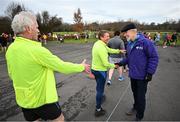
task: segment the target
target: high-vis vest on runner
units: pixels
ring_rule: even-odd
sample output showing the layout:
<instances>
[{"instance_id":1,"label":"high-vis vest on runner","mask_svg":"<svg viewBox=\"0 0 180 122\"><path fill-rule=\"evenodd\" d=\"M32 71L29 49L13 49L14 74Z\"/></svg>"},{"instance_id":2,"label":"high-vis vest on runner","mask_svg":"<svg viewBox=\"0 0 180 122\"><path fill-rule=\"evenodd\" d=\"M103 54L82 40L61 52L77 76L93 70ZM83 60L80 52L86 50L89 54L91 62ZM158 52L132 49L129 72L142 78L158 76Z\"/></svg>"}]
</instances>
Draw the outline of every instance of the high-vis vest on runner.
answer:
<instances>
[{"instance_id":1,"label":"high-vis vest on runner","mask_svg":"<svg viewBox=\"0 0 180 122\"><path fill-rule=\"evenodd\" d=\"M107 46L103 41L99 40L94 44L94 45L92 49L92 69L98 71L106 71L110 68L114 68L115 66L115 65L108 62L108 53L113 53L115 54L120 53L120 50L116 49L112 49L108 47Z\"/></svg>"},{"instance_id":2,"label":"high-vis vest on runner","mask_svg":"<svg viewBox=\"0 0 180 122\"><path fill-rule=\"evenodd\" d=\"M56 84L54 76L54 71L60 72L66 74L72 73L81 72L84 70L84 66L80 64L75 64L67 62L62 61L61 59L54 55L48 50L45 48L41 46L41 43L20 37L16 37L15 41L9 47L7 51L6 56L7 63L9 76L13 80L13 84L15 92L16 100L18 105L24 108L36 108L45 104L50 103L56 102L58 101L58 97L56 88Z\"/></svg>"}]
</instances>

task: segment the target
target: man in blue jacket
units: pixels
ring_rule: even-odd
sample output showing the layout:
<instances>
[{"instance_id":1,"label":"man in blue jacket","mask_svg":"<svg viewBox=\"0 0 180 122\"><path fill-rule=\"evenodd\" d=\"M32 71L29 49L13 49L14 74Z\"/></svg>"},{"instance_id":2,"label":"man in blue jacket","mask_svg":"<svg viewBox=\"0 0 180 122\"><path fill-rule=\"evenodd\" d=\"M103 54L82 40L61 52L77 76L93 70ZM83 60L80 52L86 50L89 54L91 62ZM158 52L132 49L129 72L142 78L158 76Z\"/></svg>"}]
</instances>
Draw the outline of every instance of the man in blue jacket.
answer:
<instances>
[{"instance_id":1,"label":"man in blue jacket","mask_svg":"<svg viewBox=\"0 0 180 122\"><path fill-rule=\"evenodd\" d=\"M136 114L136 118L135 120L139 121L143 119L144 115L145 108L146 102L146 94L148 82L152 80L152 77L156 70L158 65L158 55L155 47L153 43L142 35L137 33L137 29L135 25L136 24L130 23L122 28L121 32L124 32L124 35L128 41L127 50L127 58L122 61L116 65L123 65L128 64L129 70L129 75L131 82L131 87L133 94L134 99L134 103L133 107L130 111L126 113L128 115L132 115Z\"/></svg>"}]
</instances>

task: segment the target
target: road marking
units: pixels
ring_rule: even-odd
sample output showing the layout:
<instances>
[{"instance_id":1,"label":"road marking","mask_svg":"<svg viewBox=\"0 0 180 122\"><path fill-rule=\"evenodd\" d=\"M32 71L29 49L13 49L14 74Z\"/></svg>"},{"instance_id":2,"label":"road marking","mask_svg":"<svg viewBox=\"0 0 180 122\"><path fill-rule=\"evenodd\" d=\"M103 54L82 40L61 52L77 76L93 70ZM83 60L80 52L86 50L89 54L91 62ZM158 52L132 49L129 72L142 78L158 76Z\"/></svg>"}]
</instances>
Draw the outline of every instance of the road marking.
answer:
<instances>
[{"instance_id":1,"label":"road marking","mask_svg":"<svg viewBox=\"0 0 180 122\"><path fill-rule=\"evenodd\" d=\"M114 108L106 121L107 122L108 122L111 117L119 104L126 93L130 85L130 81L127 87L123 93L120 97L119 100Z\"/></svg>"}]
</instances>

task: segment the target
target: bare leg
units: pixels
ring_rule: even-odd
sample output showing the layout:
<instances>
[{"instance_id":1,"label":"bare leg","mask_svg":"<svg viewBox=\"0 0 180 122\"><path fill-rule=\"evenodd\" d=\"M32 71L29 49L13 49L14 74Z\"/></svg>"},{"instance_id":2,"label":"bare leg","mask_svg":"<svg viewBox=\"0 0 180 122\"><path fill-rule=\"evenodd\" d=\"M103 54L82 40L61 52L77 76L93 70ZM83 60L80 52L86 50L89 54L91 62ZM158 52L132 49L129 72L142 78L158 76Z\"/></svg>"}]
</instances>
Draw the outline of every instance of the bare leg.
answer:
<instances>
[{"instance_id":1,"label":"bare leg","mask_svg":"<svg viewBox=\"0 0 180 122\"><path fill-rule=\"evenodd\" d=\"M33 122L40 122L41 119L38 119Z\"/></svg>"},{"instance_id":2,"label":"bare leg","mask_svg":"<svg viewBox=\"0 0 180 122\"><path fill-rule=\"evenodd\" d=\"M122 77L122 71L123 67L122 66L118 68L119 76L120 77Z\"/></svg>"},{"instance_id":3,"label":"bare leg","mask_svg":"<svg viewBox=\"0 0 180 122\"><path fill-rule=\"evenodd\" d=\"M53 120L55 122L64 122L64 116L61 112L61 114L58 118Z\"/></svg>"},{"instance_id":4,"label":"bare leg","mask_svg":"<svg viewBox=\"0 0 180 122\"><path fill-rule=\"evenodd\" d=\"M8 47L4 47L5 53L7 49L7 48Z\"/></svg>"},{"instance_id":5,"label":"bare leg","mask_svg":"<svg viewBox=\"0 0 180 122\"><path fill-rule=\"evenodd\" d=\"M163 49L164 48L168 47L166 46L167 42L168 41L164 41L163 45Z\"/></svg>"},{"instance_id":6,"label":"bare leg","mask_svg":"<svg viewBox=\"0 0 180 122\"><path fill-rule=\"evenodd\" d=\"M0 43L0 51L3 51L3 48Z\"/></svg>"},{"instance_id":7,"label":"bare leg","mask_svg":"<svg viewBox=\"0 0 180 122\"><path fill-rule=\"evenodd\" d=\"M109 79L110 81L114 72L114 69L110 69L109 72Z\"/></svg>"},{"instance_id":8,"label":"bare leg","mask_svg":"<svg viewBox=\"0 0 180 122\"><path fill-rule=\"evenodd\" d=\"M2 47L2 52L5 52L5 47Z\"/></svg>"},{"instance_id":9,"label":"bare leg","mask_svg":"<svg viewBox=\"0 0 180 122\"><path fill-rule=\"evenodd\" d=\"M44 41L45 46L47 43L46 38Z\"/></svg>"}]
</instances>

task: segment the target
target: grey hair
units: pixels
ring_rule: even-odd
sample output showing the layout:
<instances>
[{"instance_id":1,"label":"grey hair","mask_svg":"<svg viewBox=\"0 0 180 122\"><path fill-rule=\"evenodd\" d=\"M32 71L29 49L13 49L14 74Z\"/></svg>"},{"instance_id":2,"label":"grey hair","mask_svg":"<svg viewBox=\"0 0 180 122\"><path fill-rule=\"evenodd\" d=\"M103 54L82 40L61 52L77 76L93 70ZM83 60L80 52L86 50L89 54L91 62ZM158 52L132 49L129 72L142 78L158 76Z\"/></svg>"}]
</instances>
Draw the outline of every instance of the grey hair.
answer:
<instances>
[{"instance_id":1,"label":"grey hair","mask_svg":"<svg viewBox=\"0 0 180 122\"><path fill-rule=\"evenodd\" d=\"M129 29L132 31L137 32L137 29Z\"/></svg>"},{"instance_id":2,"label":"grey hair","mask_svg":"<svg viewBox=\"0 0 180 122\"><path fill-rule=\"evenodd\" d=\"M17 34L21 33L25 31L25 27L31 27L34 23L36 20L36 16L30 12L24 11L21 12L16 15L15 16L13 19L11 26L15 34Z\"/></svg>"}]
</instances>

